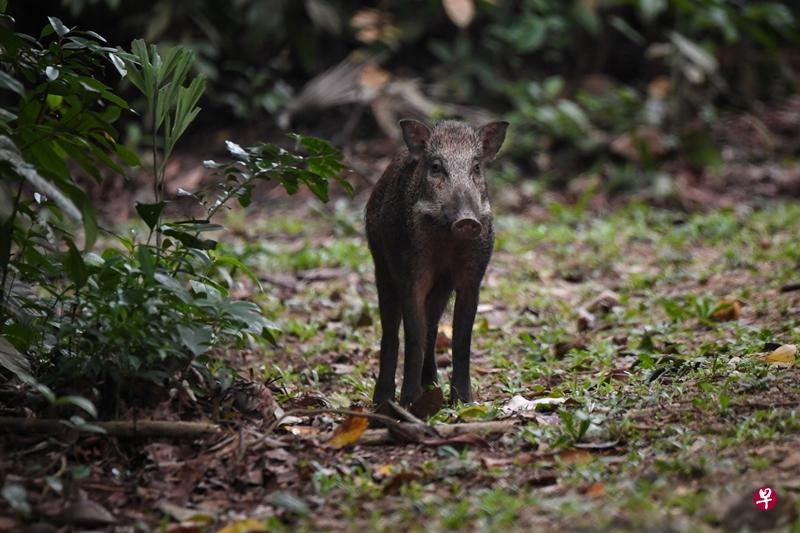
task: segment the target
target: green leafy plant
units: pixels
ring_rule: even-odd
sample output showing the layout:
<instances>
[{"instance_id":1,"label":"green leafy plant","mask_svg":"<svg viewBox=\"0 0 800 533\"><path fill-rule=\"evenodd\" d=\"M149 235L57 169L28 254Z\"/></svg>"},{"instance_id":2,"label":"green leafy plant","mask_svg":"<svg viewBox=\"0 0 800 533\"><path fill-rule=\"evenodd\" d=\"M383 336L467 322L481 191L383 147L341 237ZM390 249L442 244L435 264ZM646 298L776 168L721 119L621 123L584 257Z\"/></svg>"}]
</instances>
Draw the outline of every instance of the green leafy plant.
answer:
<instances>
[{"instance_id":1,"label":"green leafy plant","mask_svg":"<svg viewBox=\"0 0 800 533\"><path fill-rule=\"evenodd\" d=\"M122 75L127 77L144 96L147 103L146 115L150 121L153 174L154 204L137 204L137 210L152 231L156 230L157 242L156 251L160 253L161 234L159 224L164 205L164 176L167 162L173 151L177 142L200 111L197 104L205 89L205 77L195 76L187 86L183 86L194 64L194 53L183 46L172 47L162 59L156 45L147 45L140 38L131 44L132 53L118 51L116 65Z\"/></svg>"},{"instance_id":2,"label":"green leafy plant","mask_svg":"<svg viewBox=\"0 0 800 533\"><path fill-rule=\"evenodd\" d=\"M92 415L96 414L91 403L76 395L59 397L37 379L41 373L31 371L30 364L23 354L32 354L35 371L49 364L65 333L63 318L75 313L74 297L86 283L86 273L79 249L80 237L74 231L76 222L82 224L83 247L89 249L99 236L94 207L89 197L75 179L73 169L77 167L99 182L102 168L124 174L120 161L130 165L138 164L137 156L118 142L114 124L123 112L129 110L128 104L99 79L108 61L115 53L97 33L69 28L58 18L52 17L37 38L13 32L11 20L3 15L3 23L0 27L0 86L5 103L0 118L0 150L2 157L0 191L0 306L0 336L3 365L39 392L52 405L75 405Z\"/></svg>"},{"instance_id":3,"label":"green leafy plant","mask_svg":"<svg viewBox=\"0 0 800 533\"><path fill-rule=\"evenodd\" d=\"M205 209L205 217L165 221L163 215L169 202L164 193L165 167L178 142L198 114L205 79L191 76L195 55L183 46L164 53L138 39L130 52L108 47L98 34L74 31L53 17L40 38L50 38L47 46L4 30L0 31L4 52L0 87L18 96L18 105L3 112L0 146L6 162L0 169L14 190L3 184L2 193L13 193L10 211L3 213L2 284L1 362L53 405L72 405L96 417L93 403L73 393L58 397L52 390L89 391L89 397L107 399L106 410L112 409L121 393L134 390L138 382L178 383L189 391L230 385L233 377L219 361L219 350L265 340L273 342L277 326L263 315L256 303L230 297L231 275L221 275L224 268L247 275L259 289L259 281L237 257L220 252L210 234L224 228L211 219L234 199L245 207L257 180L278 180L290 195L305 184L320 200L328 201L328 181L334 179L350 191L349 184L340 177L342 155L325 141L297 135L293 152L268 143L247 149L229 141L230 163L208 162L222 182L192 194ZM99 180L101 164L115 174L124 172L118 161L138 165L138 157L118 143L111 123L130 107L109 87L97 81L109 59L121 75L128 77L145 98L153 167L153 203L137 203L137 211L150 233L110 236L103 251L91 251L98 234L92 202L74 178L72 162ZM69 218L84 222L84 252L80 248ZM89 432L97 429L75 415L68 423Z\"/></svg>"}]
</instances>

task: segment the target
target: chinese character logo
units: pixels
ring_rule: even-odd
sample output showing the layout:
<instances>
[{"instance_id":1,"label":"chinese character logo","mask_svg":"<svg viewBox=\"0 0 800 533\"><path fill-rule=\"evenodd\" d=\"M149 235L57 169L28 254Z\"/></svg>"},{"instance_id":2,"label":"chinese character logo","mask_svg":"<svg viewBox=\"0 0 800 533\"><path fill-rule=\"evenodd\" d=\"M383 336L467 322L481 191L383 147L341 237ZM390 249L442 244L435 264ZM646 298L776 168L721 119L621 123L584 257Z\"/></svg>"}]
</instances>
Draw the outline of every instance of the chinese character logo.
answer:
<instances>
[{"instance_id":1,"label":"chinese character logo","mask_svg":"<svg viewBox=\"0 0 800 533\"><path fill-rule=\"evenodd\" d=\"M769 487L758 488L754 493L754 502L756 506L766 511L773 508L777 502L777 496L773 490Z\"/></svg>"}]
</instances>

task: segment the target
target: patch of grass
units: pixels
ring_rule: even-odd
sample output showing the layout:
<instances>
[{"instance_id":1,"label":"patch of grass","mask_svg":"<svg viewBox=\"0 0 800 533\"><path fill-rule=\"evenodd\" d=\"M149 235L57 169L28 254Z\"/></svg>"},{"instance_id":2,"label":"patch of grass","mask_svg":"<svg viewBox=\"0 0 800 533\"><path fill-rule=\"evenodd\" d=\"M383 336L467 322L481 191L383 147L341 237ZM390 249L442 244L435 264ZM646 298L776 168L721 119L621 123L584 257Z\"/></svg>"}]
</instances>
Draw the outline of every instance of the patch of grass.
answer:
<instances>
[{"instance_id":1,"label":"patch of grass","mask_svg":"<svg viewBox=\"0 0 800 533\"><path fill-rule=\"evenodd\" d=\"M757 475L776 476L774 462L751 455L752 447L786 438L800 430L796 408L769 408L798 399L798 366L772 366L755 356L774 345L800 341L796 294L778 292L783 282L796 281L799 258L793 238L800 230L800 206L777 204L757 210L683 214L635 204L601 216L579 209L554 207L550 219L534 221L511 215L498 216L496 249L484 286L473 338L473 385L481 407L444 408L430 420L439 423L497 418L500 407L516 394L529 398L548 396L570 399L557 413L545 413L492 444L492 450L454 446L370 450L369 461L359 461L357 451L346 459L321 461L314 469L317 486L305 495L338 502L339 517L352 528L371 527L417 531L452 529L548 529L581 527L632 530L664 522L702 530L719 518L702 486ZM295 273L299 282L280 299L265 299L261 305L285 317L279 347L267 353L264 374L283 386L282 400L312 395L338 407L353 402L368 404L377 370L380 328L370 258L362 237L353 231L361 214L338 208L315 215L287 241L246 242L247 264L268 276L278 271ZM741 317L718 322L714 315L724 298L732 296L743 301ZM576 443L618 442L610 451L588 451L585 460L566 459ZM408 477L386 492L392 478L378 480L373 473L384 464L397 465ZM614 291L617 301L607 311L590 305L605 289ZM438 369L444 393L448 394L449 353L439 353L446 365ZM557 489L536 485L537 474L553 470ZM300 280L317 269L341 269L333 278ZM486 455L510 458L510 463L487 467L481 461ZM514 460L528 453L542 457L517 465ZM582 309L590 309L594 321L581 325ZM313 529L314 516L302 522Z\"/></svg>"}]
</instances>

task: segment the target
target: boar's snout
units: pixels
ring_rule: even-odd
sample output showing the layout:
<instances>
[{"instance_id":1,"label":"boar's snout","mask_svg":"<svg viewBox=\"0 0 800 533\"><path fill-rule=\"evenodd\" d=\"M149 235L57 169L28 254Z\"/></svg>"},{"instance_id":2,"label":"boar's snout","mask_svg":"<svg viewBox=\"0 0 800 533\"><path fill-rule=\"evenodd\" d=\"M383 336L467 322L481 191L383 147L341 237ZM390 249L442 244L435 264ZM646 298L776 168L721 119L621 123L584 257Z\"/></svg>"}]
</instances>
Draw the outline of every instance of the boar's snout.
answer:
<instances>
[{"instance_id":1,"label":"boar's snout","mask_svg":"<svg viewBox=\"0 0 800 533\"><path fill-rule=\"evenodd\" d=\"M456 238L464 240L474 240L479 236L482 230L482 224L477 219L470 217L461 217L452 224L451 229L452 232Z\"/></svg>"}]
</instances>

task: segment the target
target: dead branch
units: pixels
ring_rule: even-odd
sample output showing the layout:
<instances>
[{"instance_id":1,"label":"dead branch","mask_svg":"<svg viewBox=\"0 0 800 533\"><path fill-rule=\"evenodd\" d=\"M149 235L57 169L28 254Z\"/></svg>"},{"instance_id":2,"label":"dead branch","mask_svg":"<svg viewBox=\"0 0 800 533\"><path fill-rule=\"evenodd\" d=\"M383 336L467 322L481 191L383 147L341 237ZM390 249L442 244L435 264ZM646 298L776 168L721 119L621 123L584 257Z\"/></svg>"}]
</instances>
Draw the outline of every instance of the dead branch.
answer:
<instances>
[{"instance_id":1,"label":"dead branch","mask_svg":"<svg viewBox=\"0 0 800 533\"><path fill-rule=\"evenodd\" d=\"M505 433L512 430L519 420L513 419L507 420L468 423L454 424L440 424L433 427L442 438L447 438L470 433L486 435L490 434ZM371 429L364 432L359 439L357 444L364 445L374 445L397 444L397 439L386 429ZM400 423L403 425L412 425L410 424Z\"/></svg>"},{"instance_id":2,"label":"dead branch","mask_svg":"<svg viewBox=\"0 0 800 533\"><path fill-rule=\"evenodd\" d=\"M204 422L168 421L146 420L122 420L118 421L92 422L92 424L105 430L107 435L117 437L150 437L173 438L192 438L211 433L219 432L220 428L216 424ZM0 433L23 434L41 433L46 434L59 434L73 429L59 420L51 419L31 419L12 417L0 417Z\"/></svg>"},{"instance_id":3,"label":"dead branch","mask_svg":"<svg viewBox=\"0 0 800 533\"><path fill-rule=\"evenodd\" d=\"M387 427L389 431L393 434L400 440L406 442L418 442L423 434L431 436L436 435L435 430L430 426L426 424L419 424L401 423L388 416L376 413L339 409L330 409L322 408L320 409L299 409L287 411L280 417L275 420L267 429L265 433L268 435L272 433L283 419L292 416L313 416L323 414L338 414L348 416L357 416L377 421Z\"/></svg>"}]
</instances>

